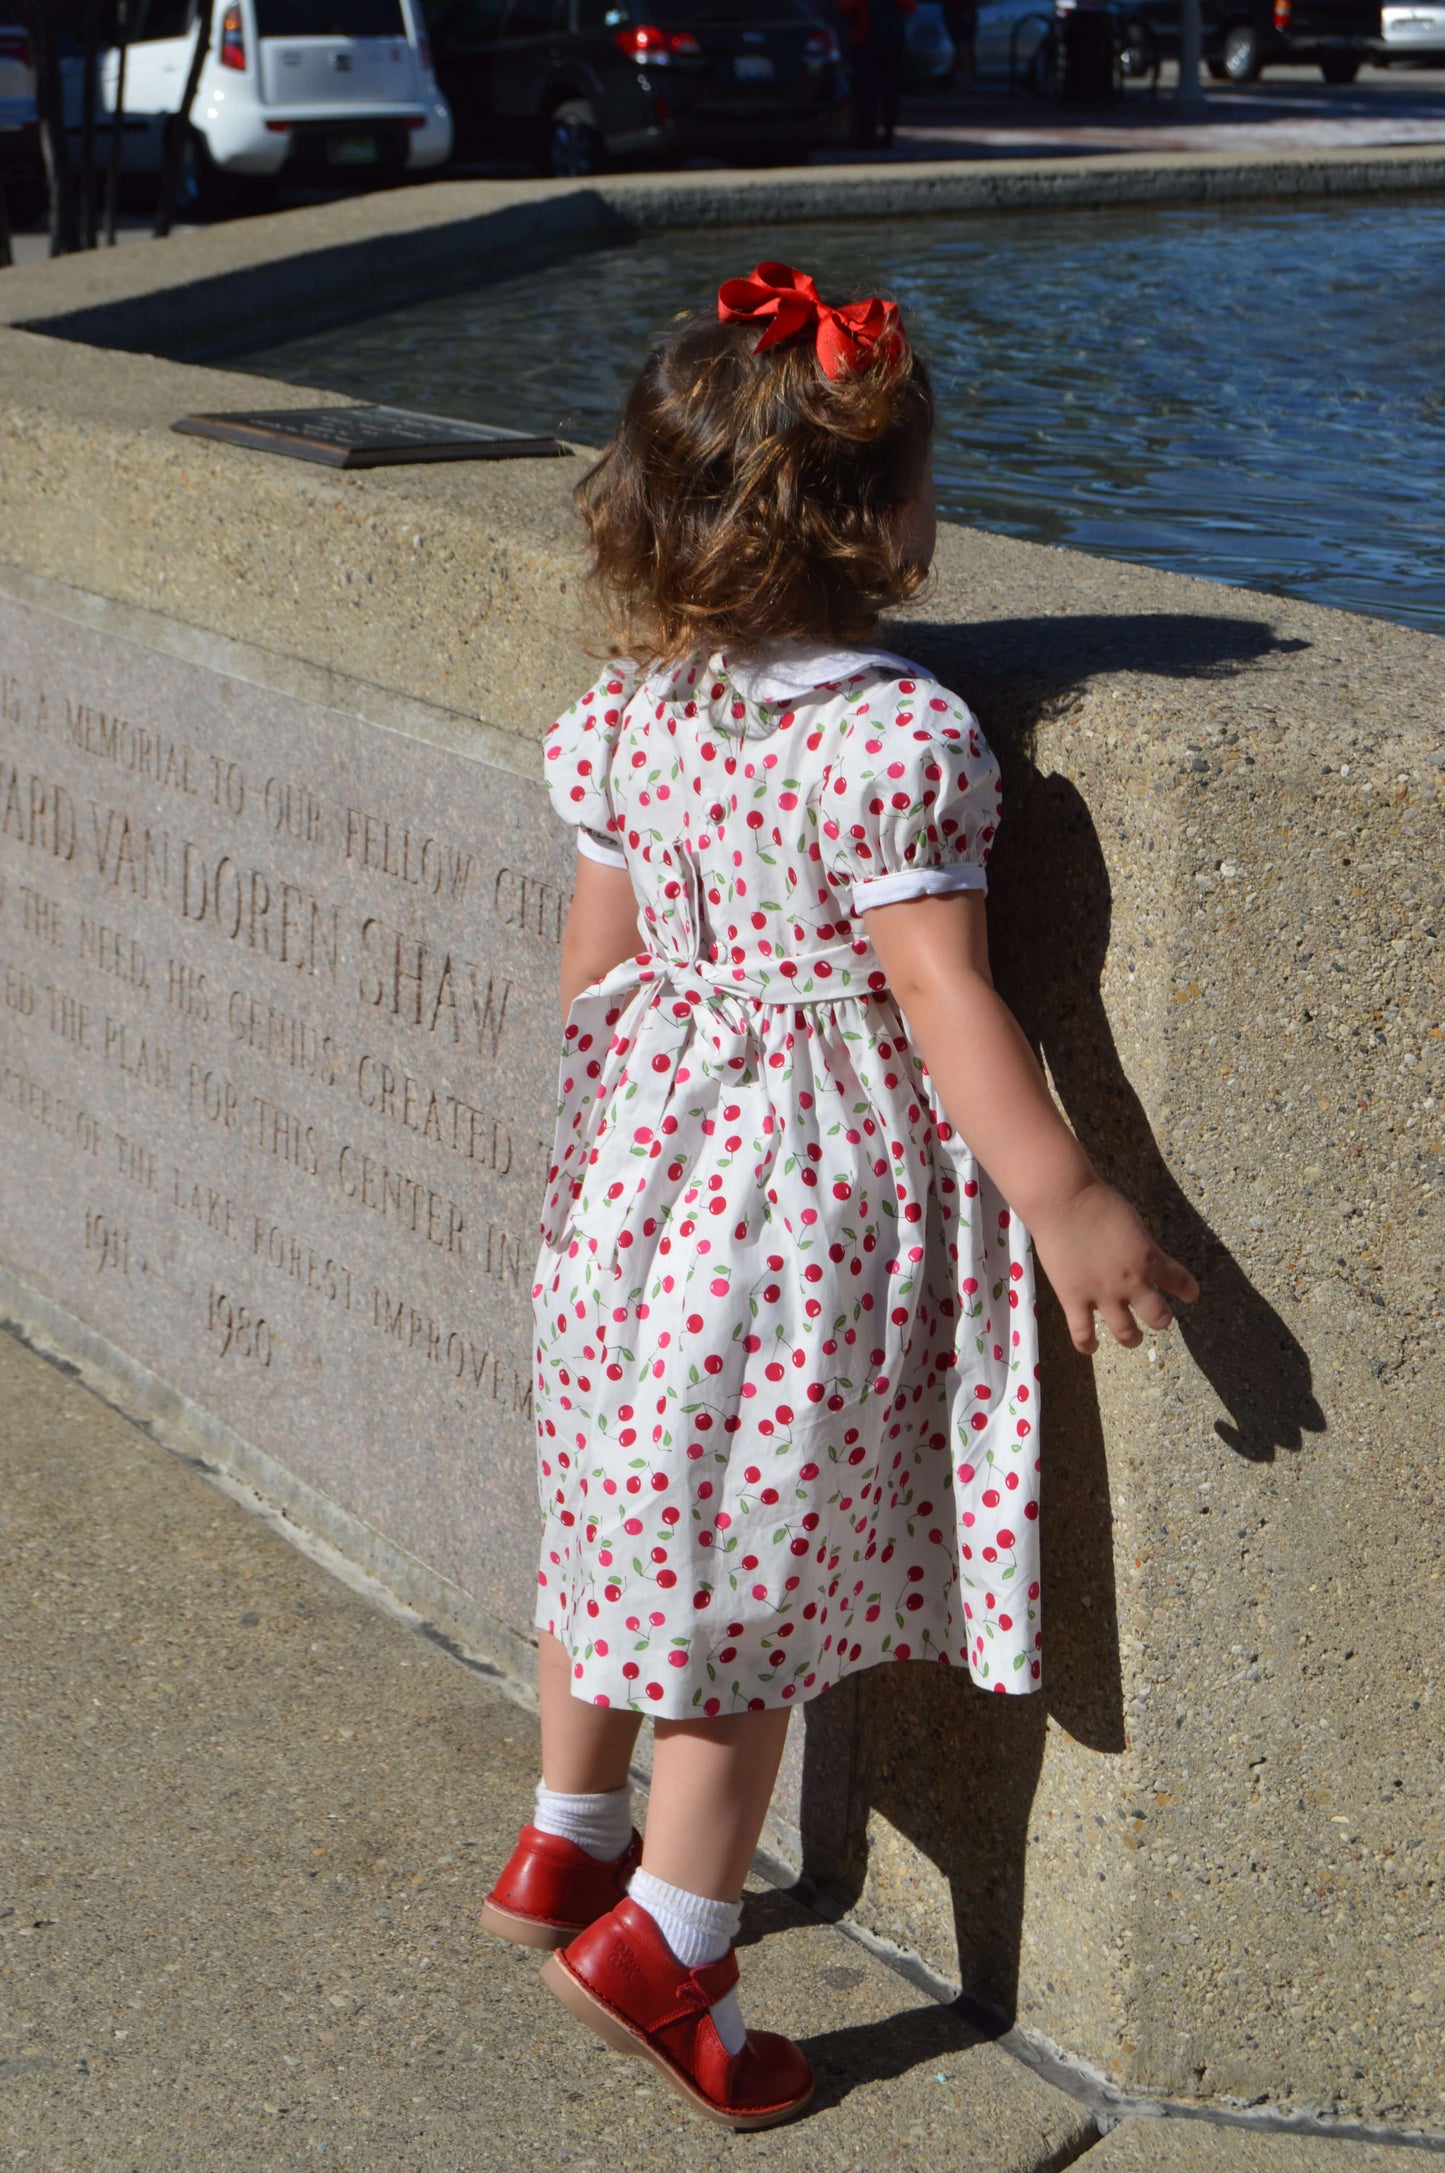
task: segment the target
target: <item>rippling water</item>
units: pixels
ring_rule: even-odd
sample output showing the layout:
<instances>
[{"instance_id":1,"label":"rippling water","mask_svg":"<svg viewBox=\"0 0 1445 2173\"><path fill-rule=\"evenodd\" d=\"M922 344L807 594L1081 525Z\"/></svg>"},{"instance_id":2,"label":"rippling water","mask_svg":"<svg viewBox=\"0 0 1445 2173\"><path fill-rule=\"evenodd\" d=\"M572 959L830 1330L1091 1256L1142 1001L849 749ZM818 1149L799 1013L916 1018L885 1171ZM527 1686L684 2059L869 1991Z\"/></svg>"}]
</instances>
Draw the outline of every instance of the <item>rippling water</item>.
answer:
<instances>
[{"instance_id":1,"label":"rippling water","mask_svg":"<svg viewBox=\"0 0 1445 2173\"><path fill-rule=\"evenodd\" d=\"M1445 204L1408 202L1344 207L1006 215L666 233L233 359L291 382L600 443L647 348L680 309L709 305L720 279L770 257L802 263L836 299L871 290L895 293L934 372L940 407L937 465L940 506L950 517L988 528L1445 631Z\"/></svg>"}]
</instances>

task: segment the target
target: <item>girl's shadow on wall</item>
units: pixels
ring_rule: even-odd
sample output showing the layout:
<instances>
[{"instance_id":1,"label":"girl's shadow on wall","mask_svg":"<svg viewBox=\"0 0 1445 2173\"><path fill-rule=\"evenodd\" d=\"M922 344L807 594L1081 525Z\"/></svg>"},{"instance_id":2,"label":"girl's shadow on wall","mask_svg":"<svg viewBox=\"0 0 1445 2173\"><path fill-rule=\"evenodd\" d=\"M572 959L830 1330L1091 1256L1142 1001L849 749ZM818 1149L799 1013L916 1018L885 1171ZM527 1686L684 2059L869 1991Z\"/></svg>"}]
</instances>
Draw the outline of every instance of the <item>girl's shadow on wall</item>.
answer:
<instances>
[{"instance_id":1,"label":"girl's shadow on wall","mask_svg":"<svg viewBox=\"0 0 1445 2173\"><path fill-rule=\"evenodd\" d=\"M1133 1201L1165 1248L1193 1269L1203 1293L1176 1331L1228 1414L1215 1430L1243 1458L1265 1462L1324 1427L1305 1352L1169 1171L1117 1051L1100 989L1112 914L1105 854L1084 799L1067 777L1040 774L1031 757L1031 727L1044 708L1081 689L1093 673L1128 671L1191 679L1231 677L1286 647L1257 619L1163 614L895 627L898 647L970 697L1003 764L1005 818L990 875L991 947L998 986L1046 1062L1069 1119L1097 1168ZM1026 1849L1048 1718L1088 1748L1115 1757L1126 1748L1108 1468L1091 1364L1074 1352L1057 1305L1041 1279L1040 1322L1047 1413L1041 1522L1046 1665L1043 1695L1009 1699L977 1694L955 1669L898 1666L851 1678L807 1709L801 1811L805 1875L835 1907L852 1907L863 1891L870 1809L944 1875L950 1887L965 2002L1009 2021L1016 2015ZM893 1936L913 1944L899 1919L900 1883L889 1884Z\"/></svg>"}]
</instances>

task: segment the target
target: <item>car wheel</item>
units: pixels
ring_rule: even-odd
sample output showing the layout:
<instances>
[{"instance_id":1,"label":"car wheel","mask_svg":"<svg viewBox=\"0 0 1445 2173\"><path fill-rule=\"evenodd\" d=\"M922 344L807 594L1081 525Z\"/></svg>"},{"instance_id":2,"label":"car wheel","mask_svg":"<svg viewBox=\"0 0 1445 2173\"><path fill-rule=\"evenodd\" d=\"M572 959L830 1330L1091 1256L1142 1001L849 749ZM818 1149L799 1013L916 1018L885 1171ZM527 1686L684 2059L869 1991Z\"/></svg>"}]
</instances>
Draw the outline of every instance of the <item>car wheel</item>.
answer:
<instances>
[{"instance_id":1,"label":"car wheel","mask_svg":"<svg viewBox=\"0 0 1445 2173\"><path fill-rule=\"evenodd\" d=\"M1258 32L1251 24L1236 24L1225 33L1221 56L1224 76L1231 82L1240 83L1252 82L1258 78L1262 64L1261 44Z\"/></svg>"},{"instance_id":2,"label":"car wheel","mask_svg":"<svg viewBox=\"0 0 1445 2173\"><path fill-rule=\"evenodd\" d=\"M281 184L279 175L238 177L234 189L236 209L246 215L263 215L275 210L279 199Z\"/></svg>"},{"instance_id":3,"label":"car wheel","mask_svg":"<svg viewBox=\"0 0 1445 2173\"><path fill-rule=\"evenodd\" d=\"M48 187L43 170L39 168L13 169L3 177L11 228L19 232L43 225L47 219L49 202Z\"/></svg>"},{"instance_id":4,"label":"car wheel","mask_svg":"<svg viewBox=\"0 0 1445 2173\"><path fill-rule=\"evenodd\" d=\"M1024 89L1040 99L1060 96L1064 83L1064 51L1062 38L1051 27L1044 33L1021 68L1019 79Z\"/></svg>"},{"instance_id":5,"label":"car wheel","mask_svg":"<svg viewBox=\"0 0 1445 2173\"><path fill-rule=\"evenodd\" d=\"M1157 68L1157 56L1153 37L1147 25L1136 20L1126 23L1122 36L1119 59L1123 76L1130 80L1138 80L1150 75Z\"/></svg>"},{"instance_id":6,"label":"car wheel","mask_svg":"<svg viewBox=\"0 0 1445 2173\"><path fill-rule=\"evenodd\" d=\"M1326 84L1336 86L1348 86L1355 81L1361 65L1360 56L1347 52L1328 52L1322 56L1320 63L1321 76Z\"/></svg>"},{"instance_id":7,"label":"car wheel","mask_svg":"<svg viewBox=\"0 0 1445 2173\"><path fill-rule=\"evenodd\" d=\"M545 170L555 177L572 177L596 174L604 168L605 148L592 108L581 102L570 102L557 108L549 118Z\"/></svg>"}]
</instances>

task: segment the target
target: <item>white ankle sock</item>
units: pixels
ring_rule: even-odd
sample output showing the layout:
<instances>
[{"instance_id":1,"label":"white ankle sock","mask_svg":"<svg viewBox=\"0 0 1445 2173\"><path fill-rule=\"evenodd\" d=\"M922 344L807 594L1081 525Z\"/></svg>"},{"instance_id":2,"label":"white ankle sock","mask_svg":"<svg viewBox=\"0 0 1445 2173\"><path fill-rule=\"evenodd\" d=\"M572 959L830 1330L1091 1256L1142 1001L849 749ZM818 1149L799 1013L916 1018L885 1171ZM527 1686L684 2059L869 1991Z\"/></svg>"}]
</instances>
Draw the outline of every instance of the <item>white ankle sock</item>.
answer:
<instances>
[{"instance_id":1,"label":"white ankle sock","mask_svg":"<svg viewBox=\"0 0 1445 2173\"><path fill-rule=\"evenodd\" d=\"M570 1840L599 1861L612 1862L626 1850L632 1830L631 1784L606 1792L571 1794L550 1790L540 1783L536 1791L536 1808L532 1822L540 1831Z\"/></svg>"},{"instance_id":2,"label":"white ankle sock","mask_svg":"<svg viewBox=\"0 0 1445 2173\"><path fill-rule=\"evenodd\" d=\"M720 1959L734 1942L741 1923L741 1904L721 1902L662 1881L640 1869L633 1876L628 1896L650 1915L678 1961L691 1970ZM734 1987L711 2007L711 2017L726 2050L735 2055L744 2049L746 2034Z\"/></svg>"}]
</instances>

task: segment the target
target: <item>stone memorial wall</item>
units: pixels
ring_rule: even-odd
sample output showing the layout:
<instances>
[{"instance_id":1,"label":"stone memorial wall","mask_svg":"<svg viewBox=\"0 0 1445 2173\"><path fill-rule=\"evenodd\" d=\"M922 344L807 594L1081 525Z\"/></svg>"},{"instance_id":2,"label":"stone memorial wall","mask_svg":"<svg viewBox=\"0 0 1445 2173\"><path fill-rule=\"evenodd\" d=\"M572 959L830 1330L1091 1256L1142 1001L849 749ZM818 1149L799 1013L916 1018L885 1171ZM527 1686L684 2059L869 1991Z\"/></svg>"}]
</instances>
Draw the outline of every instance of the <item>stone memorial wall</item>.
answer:
<instances>
[{"instance_id":1,"label":"stone memorial wall","mask_svg":"<svg viewBox=\"0 0 1445 2173\"><path fill-rule=\"evenodd\" d=\"M558 958L573 854L538 785L399 735L6 601L0 604L0 1132L9 1179L0 1192L0 1249L60 1304L328 1497L424 1560L505 1622L529 1622L536 1546L529 1293L555 1093Z\"/></svg>"}]
</instances>

